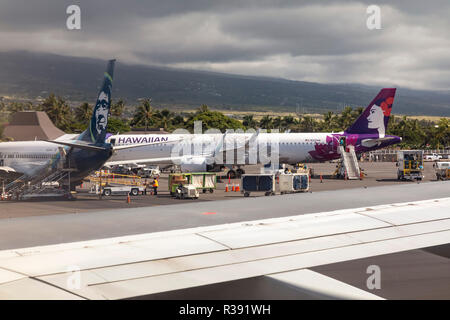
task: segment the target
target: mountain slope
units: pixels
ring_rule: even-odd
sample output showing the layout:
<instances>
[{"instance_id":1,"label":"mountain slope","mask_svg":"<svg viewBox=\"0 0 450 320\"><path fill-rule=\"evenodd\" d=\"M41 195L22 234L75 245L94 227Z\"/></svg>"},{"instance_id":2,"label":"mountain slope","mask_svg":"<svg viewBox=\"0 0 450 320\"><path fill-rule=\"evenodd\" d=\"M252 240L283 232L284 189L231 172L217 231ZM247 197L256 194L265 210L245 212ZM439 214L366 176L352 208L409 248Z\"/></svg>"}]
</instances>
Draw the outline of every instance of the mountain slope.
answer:
<instances>
[{"instance_id":1,"label":"mountain slope","mask_svg":"<svg viewBox=\"0 0 450 320\"><path fill-rule=\"evenodd\" d=\"M322 112L328 110L340 110L344 104L355 107L367 105L380 88L361 85L331 84L322 84L263 77L240 76L208 72L184 70L123 64L118 61L115 74L114 87L114 98L124 98L128 104L134 104L139 98L151 97L156 105L173 106L197 106L205 104L215 107L239 110L256 110L261 107L282 111L293 111L300 106L309 111ZM0 52L0 95L25 97L33 99L39 96L45 97L50 91L63 96L72 101L94 101L106 61L94 59L69 57L47 54L40 54L25 52ZM446 92L438 92L414 90L399 88L395 104L395 114L450 116L450 94Z\"/></svg>"}]
</instances>

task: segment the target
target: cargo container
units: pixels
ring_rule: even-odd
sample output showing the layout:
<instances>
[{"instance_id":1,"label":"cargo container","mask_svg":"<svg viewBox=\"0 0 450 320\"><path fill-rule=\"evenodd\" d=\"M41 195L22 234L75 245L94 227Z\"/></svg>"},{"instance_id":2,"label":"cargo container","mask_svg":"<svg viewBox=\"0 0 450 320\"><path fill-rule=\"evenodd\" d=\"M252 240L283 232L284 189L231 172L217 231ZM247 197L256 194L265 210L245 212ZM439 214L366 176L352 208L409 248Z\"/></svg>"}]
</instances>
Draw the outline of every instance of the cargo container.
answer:
<instances>
[{"instance_id":1,"label":"cargo container","mask_svg":"<svg viewBox=\"0 0 450 320\"><path fill-rule=\"evenodd\" d=\"M283 174L279 175L279 190L281 194L290 193L301 192L305 192L309 191L310 186L309 181L309 177L308 173L295 173L289 174Z\"/></svg>"},{"instance_id":2,"label":"cargo container","mask_svg":"<svg viewBox=\"0 0 450 320\"><path fill-rule=\"evenodd\" d=\"M249 196L251 192L264 192L266 196L273 195L275 194L275 185L276 187L275 179L275 175L271 174L246 174L241 176L241 184L242 188L241 191L245 197Z\"/></svg>"}]
</instances>

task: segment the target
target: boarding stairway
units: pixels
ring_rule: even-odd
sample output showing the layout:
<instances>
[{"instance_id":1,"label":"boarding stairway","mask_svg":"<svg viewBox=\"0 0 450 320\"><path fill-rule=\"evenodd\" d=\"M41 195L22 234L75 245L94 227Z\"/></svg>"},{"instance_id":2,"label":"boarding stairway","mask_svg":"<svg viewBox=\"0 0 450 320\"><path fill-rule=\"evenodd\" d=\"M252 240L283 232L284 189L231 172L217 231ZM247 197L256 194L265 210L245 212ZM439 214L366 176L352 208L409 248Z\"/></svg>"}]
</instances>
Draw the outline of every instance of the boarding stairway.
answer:
<instances>
[{"instance_id":1,"label":"boarding stairway","mask_svg":"<svg viewBox=\"0 0 450 320\"><path fill-rule=\"evenodd\" d=\"M75 170L66 167L66 161L65 157L61 157L56 165L51 165L37 172L31 176L29 175L23 175L3 187L2 194L3 196L12 197L19 199L24 195L38 195L53 190L63 191L64 180L68 178L70 179L70 172Z\"/></svg>"},{"instance_id":2,"label":"boarding stairway","mask_svg":"<svg viewBox=\"0 0 450 320\"><path fill-rule=\"evenodd\" d=\"M355 151L354 146L350 145L348 147L347 145L347 149L343 146L339 146L339 147L338 151L341 156L341 160L346 178L352 180L359 179L360 177L360 170L357 157Z\"/></svg>"},{"instance_id":3,"label":"boarding stairway","mask_svg":"<svg viewBox=\"0 0 450 320\"><path fill-rule=\"evenodd\" d=\"M17 198L25 194L36 194L34 195L45 193L43 192L52 188L55 189L55 186L61 186L63 181L67 178L70 173L71 169L58 169L50 170L46 169L38 173L32 177L24 175L11 182L4 187L3 194L8 194Z\"/></svg>"}]
</instances>

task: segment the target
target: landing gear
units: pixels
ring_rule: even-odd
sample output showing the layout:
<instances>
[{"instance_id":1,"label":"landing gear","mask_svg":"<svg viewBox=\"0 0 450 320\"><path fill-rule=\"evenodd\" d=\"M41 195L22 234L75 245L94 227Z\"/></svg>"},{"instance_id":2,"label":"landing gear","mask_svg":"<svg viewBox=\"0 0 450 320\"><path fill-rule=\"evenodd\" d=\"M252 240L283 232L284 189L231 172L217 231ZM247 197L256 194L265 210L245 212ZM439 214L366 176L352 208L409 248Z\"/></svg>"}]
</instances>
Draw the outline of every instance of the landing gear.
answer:
<instances>
[{"instance_id":1,"label":"landing gear","mask_svg":"<svg viewBox=\"0 0 450 320\"><path fill-rule=\"evenodd\" d=\"M232 179L240 178L244 173L245 175L245 170L239 168L235 171L236 170L229 170L227 173L227 178Z\"/></svg>"},{"instance_id":2,"label":"landing gear","mask_svg":"<svg viewBox=\"0 0 450 320\"><path fill-rule=\"evenodd\" d=\"M227 178L231 179L235 179L237 175L236 171L232 170L229 170L227 173Z\"/></svg>"},{"instance_id":3,"label":"landing gear","mask_svg":"<svg viewBox=\"0 0 450 320\"><path fill-rule=\"evenodd\" d=\"M245 170L244 170L240 168L239 167L236 171L237 174L239 178L244 174L245 174Z\"/></svg>"}]
</instances>

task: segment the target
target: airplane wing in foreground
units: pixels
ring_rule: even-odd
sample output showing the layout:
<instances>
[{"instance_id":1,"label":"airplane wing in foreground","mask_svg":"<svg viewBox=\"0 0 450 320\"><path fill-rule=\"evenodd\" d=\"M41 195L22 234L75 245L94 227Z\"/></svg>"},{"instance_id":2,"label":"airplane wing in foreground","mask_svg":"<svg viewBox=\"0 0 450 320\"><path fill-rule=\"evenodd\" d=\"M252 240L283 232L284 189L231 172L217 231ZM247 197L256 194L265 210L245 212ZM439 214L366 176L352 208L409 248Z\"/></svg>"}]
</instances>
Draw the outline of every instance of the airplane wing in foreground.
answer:
<instances>
[{"instance_id":1,"label":"airplane wing in foreground","mask_svg":"<svg viewBox=\"0 0 450 320\"><path fill-rule=\"evenodd\" d=\"M371 293L317 273L309 269L318 266L439 245L448 243L450 238L450 198L383 205L253 221L143 234L87 241L0 251L0 299L50 298L55 299L123 299L256 277L267 277L296 288L302 288L321 296L337 298L374 299L380 298ZM78 269L80 278L73 277ZM232 200L222 204L225 208Z\"/></svg>"}]
</instances>

